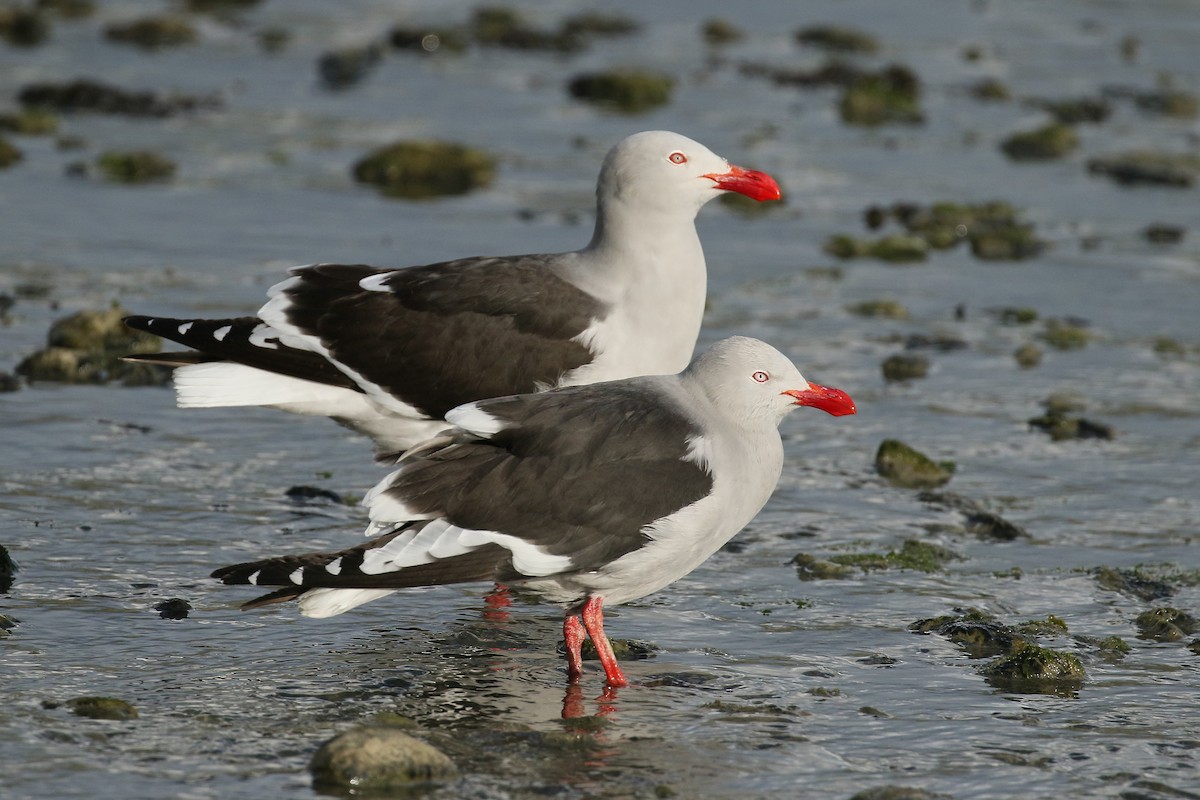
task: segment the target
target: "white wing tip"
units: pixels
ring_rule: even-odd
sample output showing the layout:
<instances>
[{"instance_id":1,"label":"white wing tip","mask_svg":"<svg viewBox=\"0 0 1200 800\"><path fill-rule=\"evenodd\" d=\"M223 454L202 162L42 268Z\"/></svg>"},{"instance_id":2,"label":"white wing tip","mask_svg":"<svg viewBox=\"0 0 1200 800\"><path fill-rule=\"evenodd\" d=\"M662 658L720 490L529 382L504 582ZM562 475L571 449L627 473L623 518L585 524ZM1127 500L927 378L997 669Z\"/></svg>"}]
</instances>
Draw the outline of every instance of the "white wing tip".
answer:
<instances>
[{"instance_id":1,"label":"white wing tip","mask_svg":"<svg viewBox=\"0 0 1200 800\"><path fill-rule=\"evenodd\" d=\"M299 598L299 605L302 615L313 618L325 618L341 614L358 606L390 594L396 590L380 589L353 589L317 588L306 592Z\"/></svg>"},{"instance_id":2,"label":"white wing tip","mask_svg":"<svg viewBox=\"0 0 1200 800\"><path fill-rule=\"evenodd\" d=\"M445 419L452 424L478 436L490 437L507 427L505 423L493 416L480 409L476 403L472 402L457 407L447 412Z\"/></svg>"}]
</instances>

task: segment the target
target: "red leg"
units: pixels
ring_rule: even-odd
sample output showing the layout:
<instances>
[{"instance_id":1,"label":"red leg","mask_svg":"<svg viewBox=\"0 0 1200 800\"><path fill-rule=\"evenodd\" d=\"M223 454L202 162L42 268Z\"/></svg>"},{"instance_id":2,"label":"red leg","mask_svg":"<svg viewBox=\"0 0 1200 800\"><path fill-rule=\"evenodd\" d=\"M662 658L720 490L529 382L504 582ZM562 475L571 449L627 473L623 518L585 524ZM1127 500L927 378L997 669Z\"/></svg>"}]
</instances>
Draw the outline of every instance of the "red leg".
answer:
<instances>
[{"instance_id":1,"label":"red leg","mask_svg":"<svg viewBox=\"0 0 1200 800\"><path fill-rule=\"evenodd\" d=\"M608 686L613 687L622 687L627 686L628 682L616 660L611 644L605 634L603 626L602 597L589 597L583 606L581 614L583 623L594 645L605 672Z\"/></svg>"},{"instance_id":2,"label":"red leg","mask_svg":"<svg viewBox=\"0 0 1200 800\"><path fill-rule=\"evenodd\" d=\"M482 614L485 619L496 621L507 621L510 617L508 609L513 605L507 586L497 583L489 594L485 598L485 607Z\"/></svg>"},{"instance_id":3,"label":"red leg","mask_svg":"<svg viewBox=\"0 0 1200 800\"><path fill-rule=\"evenodd\" d=\"M500 583L495 583L492 591L486 596L485 601L486 605L492 608L502 608L511 606L512 602L508 587Z\"/></svg>"},{"instance_id":4,"label":"red leg","mask_svg":"<svg viewBox=\"0 0 1200 800\"><path fill-rule=\"evenodd\" d=\"M582 655L581 650L584 637L584 626L576 615L567 615L564 620L563 630L564 640L568 658L568 679L572 682L578 681L582 674Z\"/></svg>"},{"instance_id":5,"label":"red leg","mask_svg":"<svg viewBox=\"0 0 1200 800\"><path fill-rule=\"evenodd\" d=\"M585 711L581 687L577 681L573 681L568 685L564 699L561 717L565 720L575 719L585 716Z\"/></svg>"}]
</instances>

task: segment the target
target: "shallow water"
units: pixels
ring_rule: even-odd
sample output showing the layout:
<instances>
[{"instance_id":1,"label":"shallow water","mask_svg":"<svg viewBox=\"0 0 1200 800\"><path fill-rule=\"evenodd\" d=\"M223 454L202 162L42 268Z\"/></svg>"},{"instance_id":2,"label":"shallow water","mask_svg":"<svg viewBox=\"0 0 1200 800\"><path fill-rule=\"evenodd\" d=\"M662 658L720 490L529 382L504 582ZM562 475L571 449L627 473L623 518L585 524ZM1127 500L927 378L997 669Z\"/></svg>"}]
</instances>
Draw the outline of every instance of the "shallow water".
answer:
<instances>
[{"instance_id":1,"label":"shallow water","mask_svg":"<svg viewBox=\"0 0 1200 800\"><path fill-rule=\"evenodd\" d=\"M383 710L409 715L464 773L431 797L651 797L664 785L681 797L847 796L883 784L918 787L956 797L1192 797L1200 785L1200 668L1185 644L1138 640L1134 617L1157 603L1200 613L1196 532L1200 523L1200 204L1195 190L1124 189L1085 173L1086 156L1142 146L1196 150L1197 122L1150 117L1119 100L1108 123L1081 127L1082 149L1059 163L1013 166L995 148L1003 134L1039 123L1044 115L1019 103L979 104L963 88L981 76L1001 77L1018 96L1075 97L1115 84L1151 88L1161 72L1192 92L1200 90L1200 10L1194 2L829 3L751 3L737 21L750 35L718 59L698 45L698 21L732 13L720 3L612 3L645 27L571 58L493 51L430 60L392 53L359 87L333 94L315 85L318 53L379 36L398 19L461 20L470 7L359 1L267 3L235 24L207 22L199 45L147 54L103 42L103 23L161 9L156 2L105 3L97 19L56 25L51 43L29 51L0 46L0 107L25 83L95 74L123 87L221 93L225 110L161 120L65 116L62 131L87 139L84 151L58 152L50 138L15 137L26 160L0 174L0 293L40 285L46 296L19 295L0 332L0 369L39 347L53 318L116 300L132 311L183 316L251 313L288 265L324 260L402 265L472 254L576 248L587 239L597 161L611 142L636 129L673 128L781 179L787 205L751 219L714 204L700 214L712 288L705 342L738 332L763 337L793 355L808 377L850 390L861 412L847 419L798 412L783 425L789 457L777 496L735 542L677 585L611 613L611 635L654 642L657 655L624 664L634 684L606 699L593 663L578 698L567 697L556 608L518 604L504 620L484 615L484 586L408 592L331 620L304 620L291 608L238 613L248 594L206 579L213 567L268 554L324 548L357 539L364 517L354 506L293 505L284 490L303 483L358 496L379 477L365 443L327 422L256 410L178 411L168 390L39 386L0 396L0 541L22 567L0 610L21 622L0 644L0 750L5 798L312 797L305 763L320 741ZM873 202L995 199L1021 206L1053 248L1026 263L982 263L960 249L908 268L854 260L831 279L820 245L833 232L863 233L860 211ZM825 20L854 24L880 35L884 62L905 61L924 79L926 126L856 130L837 121L832 92L783 89L737 74L739 61L813 67L821 57L791 44L792 29ZM1088 676L1076 692L1028 695L989 687L961 647L906 626L969 605L1013 623L1059 615L1071 634L1041 642L1081 656ZM348 164L372 146L406 135L436 135L489 147L504 158L494 187L462 198L426 203L391 202L349 182ZM1026 540L991 542L962 531L962 514L928 506L873 474L873 452L889 436L959 466L947 489L979 502L1030 532ZM669 70L681 80L671 106L631 119L569 102L561 85L574 72L627 61ZM915 536L957 553L942 572L876 571L841 580L801 582L788 562L797 552L886 551ZM65 164L112 147L153 146L179 161L179 176L167 186L128 188L64 177ZM1040 368L1019 371L1010 354L1041 326L1003 326L990 310L1013 305L1089 320L1094 338L1083 351L1048 351ZM1051 392L1082 395L1087 416L1116 426L1114 441L1053 442L1025 424ZM968 349L931 354L931 375L904 387L884 385L878 366L909 333L961 337ZM1099 587L1089 569L1142 564L1191 573L1171 599L1149 603ZM137 705L134 722L85 721L49 704L84 695L114 695ZM912 318L901 322L853 317L845 306L878 297L902 301ZM1192 226L1181 245L1150 246L1138 234L1150 222ZM1133 645L1124 659L1107 660L1075 637L1115 635ZM264 55L254 34L277 25L294 34L284 53ZM187 620L161 620L152 607L170 597L194 606ZM585 6L565 0L538 7L546 25ZM1155 336L1176 338L1188 353L1166 360L1152 350ZM580 699L591 720L563 722L563 703ZM1122 61L1119 40L1140 37L1138 60ZM964 45L981 46L981 61L962 60Z\"/></svg>"}]
</instances>

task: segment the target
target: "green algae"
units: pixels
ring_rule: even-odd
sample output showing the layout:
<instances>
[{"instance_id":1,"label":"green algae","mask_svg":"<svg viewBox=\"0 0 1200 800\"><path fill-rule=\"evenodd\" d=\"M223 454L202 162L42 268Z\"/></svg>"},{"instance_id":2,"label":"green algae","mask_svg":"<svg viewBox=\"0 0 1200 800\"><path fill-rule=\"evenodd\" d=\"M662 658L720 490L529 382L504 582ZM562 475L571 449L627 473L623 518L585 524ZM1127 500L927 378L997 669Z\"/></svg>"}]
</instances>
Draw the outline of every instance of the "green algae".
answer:
<instances>
[{"instance_id":1,"label":"green algae","mask_svg":"<svg viewBox=\"0 0 1200 800\"><path fill-rule=\"evenodd\" d=\"M891 123L918 124L924 122L924 116L920 108L920 83L915 73L909 68L897 64L878 72L868 72L857 75L846 87L839 103L839 111L842 121L847 124L863 126L875 126Z\"/></svg>"},{"instance_id":2,"label":"green algae","mask_svg":"<svg viewBox=\"0 0 1200 800\"><path fill-rule=\"evenodd\" d=\"M883 378L888 383L909 381L923 378L927 376L930 366L929 359L919 354L904 353L892 355L882 362L881 367Z\"/></svg>"},{"instance_id":3,"label":"green algae","mask_svg":"<svg viewBox=\"0 0 1200 800\"><path fill-rule=\"evenodd\" d=\"M607 71L587 73L576 76L568 84L568 92L573 98L627 114L641 113L666 104L670 101L675 82L673 78L663 73L629 69L618 69Z\"/></svg>"},{"instance_id":4,"label":"green algae","mask_svg":"<svg viewBox=\"0 0 1200 800\"><path fill-rule=\"evenodd\" d=\"M893 485L903 488L932 488L943 485L951 479L954 468L950 462L937 463L905 443L895 439L885 439L876 451L875 464L876 471Z\"/></svg>"},{"instance_id":5,"label":"green algae","mask_svg":"<svg viewBox=\"0 0 1200 800\"><path fill-rule=\"evenodd\" d=\"M23 154L18 148L3 137L0 137L0 169L4 169L10 167L18 162L23 158Z\"/></svg>"},{"instance_id":6,"label":"green algae","mask_svg":"<svg viewBox=\"0 0 1200 800\"><path fill-rule=\"evenodd\" d=\"M1013 161L1041 161L1061 158L1079 147L1079 137L1072 126L1056 122L1028 131L1014 133L1003 140L1000 146L1003 152Z\"/></svg>"},{"instance_id":7,"label":"green algae","mask_svg":"<svg viewBox=\"0 0 1200 800\"><path fill-rule=\"evenodd\" d=\"M924 261L928 258L929 242L921 237L901 234L892 234L874 240L841 234L831 236L823 246L825 252L838 258L845 259L862 258L867 257L891 263L911 263Z\"/></svg>"},{"instance_id":8,"label":"green algae","mask_svg":"<svg viewBox=\"0 0 1200 800\"><path fill-rule=\"evenodd\" d=\"M705 21L702 26L701 34L706 44L717 46L734 43L743 39L745 35L741 29L724 18L713 18Z\"/></svg>"},{"instance_id":9,"label":"green algae","mask_svg":"<svg viewBox=\"0 0 1200 800\"><path fill-rule=\"evenodd\" d=\"M1159 151L1138 150L1099 156L1088 159L1087 166L1089 173L1107 176L1119 184L1128 186L1147 185L1180 188L1192 187L1200 174L1200 155L1192 153L1174 153Z\"/></svg>"},{"instance_id":10,"label":"green algae","mask_svg":"<svg viewBox=\"0 0 1200 800\"><path fill-rule=\"evenodd\" d=\"M1139 632L1139 638L1165 642L1177 641L1200 630L1200 623L1191 615L1179 609L1163 606L1149 610L1138 615L1135 621Z\"/></svg>"},{"instance_id":11,"label":"green algae","mask_svg":"<svg viewBox=\"0 0 1200 800\"><path fill-rule=\"evenodd\" d=\"M835 554L828 559L832 562L847 567L856 567L864 571L891 569L903 569L929 573L941 571L945 562L959 558L953 551L940 546L912 539L904 540L899 550L891 550L886 553Z\"/></svg>"},{"instance_id":12,"label":"green algae","mask_svg":"<svg viewBox=\"0 0 1200 800\"><path fill-rule=\"evenodd\" d=\"M1162 599L1174 595L1177 589L1169 583L1146 574L1141 568L1127 569L1118 569L1105 566L1094 568L1092 573L1099 588L1124 594L1146 602Z\"/></svg>"},{"instance_id":13,"label":"green algae","mask_svg":"<svg viewBox=\"0 0 1200 800\"><path fill-rule=\"evenodd\" d=\"M50 382L96 384L119 381L128 386L159 385L168 380L168 370L154 365L121 361L128 354L159 352L161 341L158 337L126 328L121 320L128 314L118 306L104 310L83 310L54 322L47 335L47 347L28 356L17 365L15 372L32 382Z\"/></svg>"},{"instance_id":14,"label":"green algae","mask_svg":"<svg viewBox=\"0 0 1200 800\"><path fill-rule=\"evenodd\" d=\"M463 194L490 185L495 176L496 166L495 159L484 151L455 143L431 140L404 140L376 149L357 162L353 168L353 176L358 181L376 186L385 196L404 199L422 199Z\"/></svg>"},{"instance_id":15,"label":"green algae","mask_svg":"<svg viewBox=\"0 0 1200 800\"><path fill-rule=\"evenodd\" d=\"M1032 343L1025 343L1017 348L1014 352L1013 356L1019 367L1023 369L1030 369L1036 367L1041 363L1043 356L1043 351L1036 345Z\"/></svg>"},{"instance_id":16,"label":"green algae","mask_svg":"<svg viewBox=\"0 0 1200 800\"><path fill-rule=\"evenodd\" d=\"M898 301L887 299L879 299L860 302L846 307L847 312L862 317L902 320L909 318L909 313L906 307Z\"/></svg>"},{"instance_id":17,"label":"green algae","mask_svg":"<svg viewBox=\"0 0 1200 800\"><path fill-rule=\"evenodd\" d=\"M817 47L824 50L842 53L854 53L873 54L879 50L878 40L872 35L857 29L845 26L829 25L813 25L797 30L794 35L795 41L802 45Z\"/></svg>"},{"instance_id":18,"label":"green algae","mask_svg":"<svg viewBox=\"0 0 1200 800\"><path fill-rule=\"evenodd\" d=\"M789 562L796 567L798 577L803 580L845 579L856 572L853 567L827 560L820 559L810 554L804 553L799 553Z\"/></svg>"},{"instance_id":19,"label":"green algae","mask_svg":"<svg viewBox=\"0 0 1200 800\"><path fill-rule=\"evenodd\" d=\"M104 32L106 38L110 41L137 46L144 49L151 50L194 43L199 38L195 27L188 19L178 16L162 15L142 17L128 22L117 22L107 25Z\"/></svg>"},{"instance_id":20,"label":"green algae","mask_svg":"<svg viewBox=\"0 0 1200 800\"><path fill-rule=\"evenodd\" d=\"M1033 636L1049 636L1064 635L1068 633L1067 623L1060 617L1050 614L1043 620L1030 620L1017 625L1016 629L1023 634Z\"/></svg>"},{"instance_id":21,"label":"green algae","mask_svg":"<svg viewBox=\"0 0 1200 800\"><path fill-rule=\"evenodd\" d=\"M1008 655L1001 656L979 668L979 672L989 684L996 688L1019 693L1048 694L1064 695L1073 693L1081 686L1086 674L1079 657L1074 654L1029 644Z\"/></svg>"},{"instance_id":22,"label":"green algae","mask_svg":"<svg viewBox=\"0 0 1200 800\"><path fill-rule=\"evenodd\" d=\"M87 696L67 700L66 705L75 715L91 719L114 720L129 720L138 718L139 714L134 706L128 702L117 698L98 696Z\"/></svg>"},{"instance_id":23,"label":"green algae","mask_svg":"<svg viewBox=\"0 0 1200 800\"><path fill-rule=\"evenodd\" d=\"M126 184L141 184L166 181L175 175L176 165L172 160L151 151L135 150L133 151L107 151L99 155L95 164L103 177L114 182Z\"/></svg>"},{"instance_id":24,"label":"green algae","mask_svg":"<svg viewBox=\"0 0 1200 800\"><path fill-rule=\"evenodd\" d=\"M433 746L405 732L395 725L365 725L350 729L324 742L311 757L309 767L316 789L342 792L351 790L355 793L389 792L417 785L448 781L458 775L457 769L449 757Z\"/></svg>"},{"instance_id":25,"label":"green algae","mask_svg":"<svg viewBox=\"0 0 1200 800\"><path fill-rule=\"evenodd\" d=\"M14 113L0 114L0 130L6 131L19 135L32 136L49 135L54 133L58 130L59 122L58 116L44 109L30 108Z\"/></svg>"},{"instance_id":26,"label":"green algae","mask_svg":"<svg viewBox=\"0 0 1200 800\"><path fill-rule=\"evenodd\" d=\"M1050 346L1058 350L1071 350L1082 349L1086 347L1091 338L1090 332L1083 326L1069 322L1056 319L1048 319L1046 323L1045 329L1040 338Z\"/></svg>"}]
</instances>

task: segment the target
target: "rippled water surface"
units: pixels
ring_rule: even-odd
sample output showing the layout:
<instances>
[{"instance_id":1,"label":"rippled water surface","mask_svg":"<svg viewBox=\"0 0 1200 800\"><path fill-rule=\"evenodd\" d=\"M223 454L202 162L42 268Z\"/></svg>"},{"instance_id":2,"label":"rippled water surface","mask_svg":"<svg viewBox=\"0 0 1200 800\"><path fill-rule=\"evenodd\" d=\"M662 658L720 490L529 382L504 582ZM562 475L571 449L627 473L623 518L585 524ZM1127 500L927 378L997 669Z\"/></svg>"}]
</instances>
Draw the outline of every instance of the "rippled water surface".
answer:
<instances>
[{"instance_id":1,"label":"rippled water surface","mask_svg":"<svg viewBox=\"0 0 1200 800\"><path fill-rule=\"evenodd\" d=\"M116 302L133 311L177 316L251 314L289 265L323 260L401 265L469 255L569 249L587 241L598 159L615 140L636 129L673 128L780 179L787 204L750 217L714 203L699 215L711 276L705 342L738 332L763 337L790 353L809 377L850 390L861 412L852 418L796 413L783 426L789 457L777 495L748 529L687 579L610 615L612 636L654 642L657 655L625 664L634 685L606 697L594 663L575 698L566 689L558 609L518 602L507 618L485 613L483 585L407 592L330 620L303 620L292 607L239 613L248 593L206 579L215 566L270 554L341 546L357 539L365 520L357 506L292 504L285 489L309 484L357 497L379 477L365 443L327 422L256 410L179 411L169 390L36 385L0 397L0 540L21 567L0 611L20 621L0 643L0 796L17 798L312 797L306 761L319 743L380 711L400 712L457 762L463 777L430 797L843 797L888 784L960 797L1195 797L1200 790L1200 671L1192 635L1167 643L1138 638L1135 616L1158 604L1200 614L1200 239L1197 189L1120 188L1085 171L1087 156L1140 147L1197 152L1197 121L1152 116L1119 98L1107 123L1080 126L1081 150L1056 163L1014 166L998 152L999 139L1046 116L1021 102L981 104L965 88L983 76L1002 79L1018 98L1096 96L1110 86L1200 88L1200 6L1193 2L773 2L731 3L607 3L643 28L570 57L490 50L430 59L392 52L360 85L338 93L319 88L314 66L320 52L379 38L397 21L460 21L471 7L431 2L268 2L235 18L204 21L199 44L147 54L103 41L103 25L167 7L133 0L103 4L92 20L56 23L49 43L29 50L0 45L0 111L24 83L91 75L125 87L220 94L225 108L165 120L64 116L61 133L84 138L84 150L60 151L50 137L12 137L26 158L0 174L0 292L17 298L0 328L0 369L12 370L60 315ZM914 266L832 261L820 248L831 233L865 234L860 212L873 202L1009 200L1052 246L1028 262L980 262L960 247ZM822 57L793 44L791 31L814 22L847 22L879 35L885 51L865 64L907 63L922 77L926 125L854 129L838 122L833 90L799 91L740 74L742 62L812 68ZM910 623L971 605L1012 624L1057 615L1070 632L1039 643L1080 655L1087 679L1060 693L1021 693L988 685L965 650L939 636L910 633ZM503 162L493 187L461 198L423 203L392 202L350 182L348 165L370 147L406 136L438 136L490 148ZM961 512L928 504L874 474L874 449L894 437L958 468L947 489L1004 516L1030 536L1002 543L967 533ZM569 100L562 86L576 72L629 63L670 71L679 81L672 104L636 118L599 112ZM896 550L910 537L939 544L958 556L937 573L895 569L801 582L793 555ZM157 149L180 164L172 183L131 189L63 175L68 162L131 146ZM1011 354L1043 327L1004 325L994 311L1009 306L1089 323L1086 349L1047 352L1040 367L1020 371ZM1054 442L1025 423L1053 392L1078 394L1088 417L1114 426L1116 439ZM961 339L966 348L929 352L930 376L907 385L885 385L879 365L912 335ZM1093 569L1137 567L1168 579L1175 595L1150 602L1099 585ZM121 697L139 708L133 722L82 720L57 703L88 694ZM701 46L699 22L718 15L733 19L748 36L720 53ZM911 316L902 321L855 317L846 306L875 298L901 301ZM1150 245L1139 233L1152 222L1191 228L1180 245ZM530 10L546 27L586 5L562 0ZM256 34L272 27L292 32L281 54L263 53ZM193 605L186 620L162 620L153 606L174 597ZM1106 657L1089 641L1115 635L1132 645L1125 657ZM584 720L563 721L563 704L583 701ZM1156 338L1169 336L1183 352L1159 355ZM1122 38L1141 42L1134 60L1121 58Z\"/></svg>"}]
</instances>

